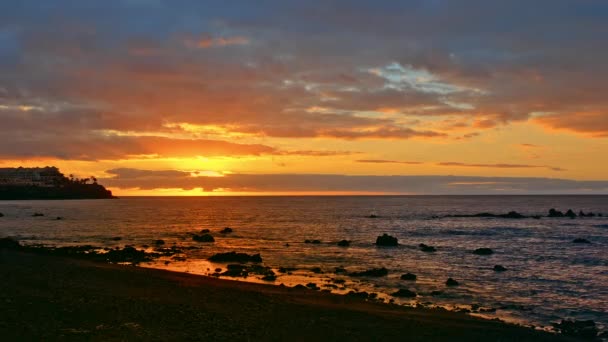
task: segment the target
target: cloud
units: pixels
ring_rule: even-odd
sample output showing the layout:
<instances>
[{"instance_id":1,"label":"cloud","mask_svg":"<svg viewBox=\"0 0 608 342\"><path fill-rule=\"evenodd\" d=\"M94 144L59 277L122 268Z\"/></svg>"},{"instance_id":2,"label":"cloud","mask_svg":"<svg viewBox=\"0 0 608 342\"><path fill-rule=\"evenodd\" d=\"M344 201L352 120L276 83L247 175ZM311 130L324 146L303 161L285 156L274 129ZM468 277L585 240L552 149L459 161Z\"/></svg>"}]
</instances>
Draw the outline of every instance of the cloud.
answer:
<instances>
[{"instance_id":1,"label":"cloud","mask_svg":"<svg viewBox=\"0 0 608 342\"><path fill-rule=\"evenodd\" d=\"M506 169L513 168L546 168L553 171L567 171L561 168L543 165L538 165L516 164L507 164L503 163L493 164L466 163L459 162L440 162L436 165L443 166L470 167L489 168L508 168Z\"/></svg>"},{"instance_id":2,"label":"cloud","mask_svg":"<svg viewBox=\"0 0 608 342\"><path fill-rule=\"evenodd\" d=\"M535 118L535 121L542 125L553 129L570 131L589 135L595 137L608 137L608 107L605 112L598 112L588 113L584 112L572 113L567 113L544 115Z\"/></svg>"},{"instance_id":3,"label":"cloud","mask_svg":"<svg viewBox=\"0 0 608 342\"><path fill-rule=\"evenodd\" d=\"M236 45L246 45L250 43L249 39L245 37L240 36L222 37L214 37L208 34L206 34L199 37L193 37L192 35L188 35L183 38L183 42L187 47L192 48L201 48L203 49L215 47L222 47Z\"/></svg>"},{"instance_id":4,"label":"cloud","mask_svg":"<svg viewBox=\"0 0 608 342\"><path fill-rule=\"evenodd\" d=\"M363 176L304 174L227 174L221 177L192 176L192 171L160 171L125 169L114 169L106 171L111 177L107 178L100 178L100 182L107 186L120 188L157 189L161 188L184 189L204 188L205 191L221 190L260 192L334 191L353 192L378 192L408 194L563 194L589 193L604 194L608 193L608 181L580 181L546 178L477 177L453 176Z\"/></svg>"},{"instance_id":5,"label":"cloud","mask_svg":"<svg viewBox=\"0 0 608 342\"><path fill-rule=\"evenodd\" d=\"M413 161L399 161L393 160L373 159L364 159L362 160L356 160L356 162L363 163L375 163L382 164L386 163L405 164L414 165L423 164L423 162Z\"/></svg>"}]
</instances>

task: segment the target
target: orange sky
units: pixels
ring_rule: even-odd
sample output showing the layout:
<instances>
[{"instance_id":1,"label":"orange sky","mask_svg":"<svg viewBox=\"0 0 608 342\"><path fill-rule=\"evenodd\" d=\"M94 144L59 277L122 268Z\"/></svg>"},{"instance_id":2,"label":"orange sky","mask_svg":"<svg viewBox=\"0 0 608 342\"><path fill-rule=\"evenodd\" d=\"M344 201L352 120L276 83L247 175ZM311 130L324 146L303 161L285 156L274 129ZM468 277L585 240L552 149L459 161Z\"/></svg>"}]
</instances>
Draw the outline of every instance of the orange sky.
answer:
<instances>
[{"instance_id":1,"label":"orange sky","mask_svg":"<svg viewBox=\"0 0 608 342\"><path fill-rule=\"evenodd\" d=\"M0 4L0 167L53 165L81 177L95 176L119 195L314 194L453 193L607 192L603 186L608 168L608 66L608 50L603 43L608 27L597 13L608 13L606 6L548 1L497 4L464 1L457 6L434 1L374 2L272 5L237 2L230 6L212 1L186 5L160 0L88 5L59 1L53 6ZM390 185L390 176L448 176L472 177L455 183L430 183L425 187ZM336 187L321 175L376 176L380 178L348 178ZM545 180L556 179L584 182L556 185ZM281 186L271 184L278 174L287 177ZM508 182L496 177L522 178Z\"/></svg>"}]
</instances>

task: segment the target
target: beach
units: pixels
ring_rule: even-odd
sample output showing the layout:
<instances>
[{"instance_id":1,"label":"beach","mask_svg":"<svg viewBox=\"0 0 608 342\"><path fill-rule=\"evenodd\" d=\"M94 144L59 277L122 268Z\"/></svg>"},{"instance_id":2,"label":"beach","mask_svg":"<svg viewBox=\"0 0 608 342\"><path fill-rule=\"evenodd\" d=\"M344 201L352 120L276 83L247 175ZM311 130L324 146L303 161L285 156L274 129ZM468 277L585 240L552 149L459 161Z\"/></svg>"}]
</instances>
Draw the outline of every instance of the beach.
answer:
<instances>
[{"instance_id":1,"label":"beach","mask_svg":"<svg viewBox=\"0 0 608 342\"><path fill-rule=\"evenodd\" d=\"M173 340L374 340L447 341L461 340L474 341L568 341L565 337L494 321L479 319L463 314L438 310L407 308L386 304L374 303L339 295L278 286L239 282L183 273L121 265L116 265L69 258L33 254L16 250L0 249L0 304L0 334L5 341L30 340L92 340L96 341Z\"/></svg>"}]
</instances>

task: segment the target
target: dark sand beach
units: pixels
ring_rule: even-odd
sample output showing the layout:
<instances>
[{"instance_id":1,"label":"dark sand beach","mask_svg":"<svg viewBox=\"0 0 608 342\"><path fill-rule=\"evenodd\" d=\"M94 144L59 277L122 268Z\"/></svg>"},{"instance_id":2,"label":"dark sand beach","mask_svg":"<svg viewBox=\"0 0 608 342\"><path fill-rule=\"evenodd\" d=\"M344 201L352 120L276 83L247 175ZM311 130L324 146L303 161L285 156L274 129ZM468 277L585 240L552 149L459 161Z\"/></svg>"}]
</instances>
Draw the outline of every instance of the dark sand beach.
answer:
<instances>
[{"instance_id":1,"label":"dark sand beach","mask_svg":"<svg viewBox=\"0 0 608 342\"><path fill-rule=\"evenodd\" d=\"M367 302L353 298L314 291L232 281L159 270L92 262L83 260L32 254L14 250L0 249L0 335L4 341L45 340L122 340L127 341L142 340L362 340L447 341L566 341L571 339L561 336L493 321L479 319L463 314L433 310L407 308Z\"/></svg>"}]
</instances>

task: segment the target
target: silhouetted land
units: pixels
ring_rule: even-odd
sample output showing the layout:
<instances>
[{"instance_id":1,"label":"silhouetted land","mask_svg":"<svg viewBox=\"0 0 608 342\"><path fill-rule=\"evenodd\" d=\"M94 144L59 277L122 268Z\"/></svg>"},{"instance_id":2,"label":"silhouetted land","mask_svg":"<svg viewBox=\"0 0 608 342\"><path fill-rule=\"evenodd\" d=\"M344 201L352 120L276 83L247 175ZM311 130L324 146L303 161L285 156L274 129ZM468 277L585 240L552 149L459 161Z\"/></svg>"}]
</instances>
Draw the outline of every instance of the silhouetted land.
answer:
<instances>
[{"instance_id":1,"label":"silhouetted land","mask_svg":"<svg viewBox=\"0 0 608 342\"><path fill-rule=\"evenodd\" d=\"M406 308L390 305L367 302L354 298L307 290L231 281L168 271L98 263L85 260L29 253L13 249L0 248L0 334L4 341L32 340L219 340L389 340L428 341L442 340L493 341L569 341L565 337L446 311Z\"/></svg>"},{"instance_id":2,"label":"silhouetted land","mask_svg":"<svg viewBox=\"0 0 608 342\"><path fill-rule=\"evenodd\" d=\"M43 187L32 185L24 186L6 185L0 186L0 200L26 200L49 199L106 199L115 198L109 190L99 184L87 184L70 183L54 187Z\"/></svg>"}]
</instances>

